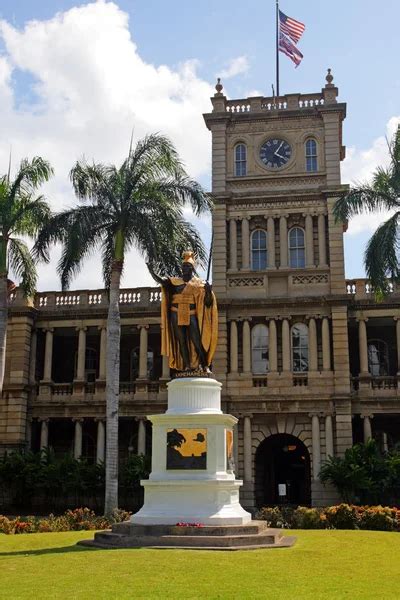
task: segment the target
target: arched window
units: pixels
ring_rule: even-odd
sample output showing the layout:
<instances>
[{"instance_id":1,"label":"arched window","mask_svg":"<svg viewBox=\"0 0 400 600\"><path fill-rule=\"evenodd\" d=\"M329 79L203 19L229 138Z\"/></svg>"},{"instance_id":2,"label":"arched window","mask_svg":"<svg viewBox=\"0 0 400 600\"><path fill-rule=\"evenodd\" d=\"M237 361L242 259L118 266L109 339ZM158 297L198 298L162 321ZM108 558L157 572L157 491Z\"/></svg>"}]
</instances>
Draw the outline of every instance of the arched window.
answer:
<instances>
[{"instance_id":1,"label":"arched window","mask_svg":"<svg viewBox=\"0 0 400 600\"><path fill-rule=\"evenodd\" d=\"M252 264L252 270L263 270L267 268L267 233L263 230L256 230L252 232L251 238Z\"/></svg>"},{"instance_id":2,"label":"arched window","mask_svg":"<svg viewBox=\"0 0 400 600\"><path fill-rule=\"evenodd\" d=\"M297 268L305 268L305 239L304 230L299 227L295 227L290 230L289 235L289 251L290 267Z\"/></svg>"},{"instance_id":3,"label":"arched window","mask_svg":"<svg viewBox=\"0 0 400 600\"><path fill-rule=\"evenodd\" d=\"M265 374L269 369L269 359L268 352L269 348L268 337L268 326L261 324L257 324L252 329L252 370L253 374Z\"/></svg>"},{"instance_id":4,"label":"arched window","mask_svg":"<svg viewBox=\"0 0 400 600\"><path fill-rule=\"evenodd\" d=\"M385 376L389 374L389 370L388 349L387 343L382 340L368 340L368 355L369 371L372 376Z\"/></svg>"},{"instance_id":5,"label":"arched window","mask_svg":"<svg viewBox=\"0 0 400 600\"><path fill-rule=\"evenodd\" d=\"M302 323L297 323L292 328L292 366L293 372L308 372L308 329L306 325Z\"/></svg>"},{"instance_id":6,"label":"arched window","mask_svg":"<svg viewBox=\"0 0 400 600\"><path fill-rule=\"evenodd\" d=\"M241 143L235 146L235 176L245 176L247 173L247 149L245 144Z\"/></svg>"},{"instance_id":7,"label":"arched window","mask_svg":"<svg viewBox=\"0 0 400 600\"><path fill-rule=\"evenodd\" d=\"M311 138L306 141L305 146L306 168L306 172L315 172L318 170L317 155L317 142Z\"/></svg>"}]
</instances>

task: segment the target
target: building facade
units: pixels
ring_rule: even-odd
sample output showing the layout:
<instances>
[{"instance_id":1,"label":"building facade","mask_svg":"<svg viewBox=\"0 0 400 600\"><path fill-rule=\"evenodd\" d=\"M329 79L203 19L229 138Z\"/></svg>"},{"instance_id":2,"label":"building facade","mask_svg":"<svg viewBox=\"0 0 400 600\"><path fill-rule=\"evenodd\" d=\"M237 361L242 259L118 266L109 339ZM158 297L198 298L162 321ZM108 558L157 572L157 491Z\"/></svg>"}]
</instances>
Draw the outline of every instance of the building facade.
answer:
<instances>
[{"instance_id":1,"label":"building facade","mask_svg":"<svg viewBox=\"0 0 400 600\"><path fill-rule=\"evenodd\" d=\"M384 450L400 440L400 296L395 287L384 302L376 303L368 281L344 279L343 225L336 223L331 210L344 187L341 183L340 164L346 154L341 135L347 106L337 101L338 93L329 70L321 93L288 95L277 98L254 97L240 100L227 100L218 82L210 113L203 116L212 136L212 192L216 203L213 215L213 287L219 302L219 341L212 370L223 385L223 409L239 418L235 439L235 459L238 477L243 479L242 504L249 508L282 502L320 505L338 500L334 491L317 480L321 464L329 455L341 456L353 443L375 437ZM75 455L101 461L105 451L105 367L107 296L104 290L38 293L31 306L17 291L10 299L5 384L0 406L0 450L28 447L34 450L51 446L57 453L72 451ZM135 288L121 291L120 460L129 454L151 452L151 430L145 415L165 411L167 401L166 384L170 376L167 360L160 356L160 288Z\"/></svg>"}]
</instances>

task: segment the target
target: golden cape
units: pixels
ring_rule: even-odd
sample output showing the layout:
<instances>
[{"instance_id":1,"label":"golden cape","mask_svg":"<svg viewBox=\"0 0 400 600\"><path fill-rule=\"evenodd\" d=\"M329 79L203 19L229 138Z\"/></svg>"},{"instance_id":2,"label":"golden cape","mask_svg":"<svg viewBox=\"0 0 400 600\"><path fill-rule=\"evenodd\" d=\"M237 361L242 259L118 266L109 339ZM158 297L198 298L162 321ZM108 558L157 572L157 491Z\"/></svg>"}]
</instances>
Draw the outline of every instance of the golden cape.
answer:
<instances>
[{"instance_id":1,"label":"golden cape","mask_svg":"<svg viewBox=\"0 0 400 600\"><path fill-rule=\"evenodd\" d=\"M169 280L173 286L178 286L185 285L185 287L180 296L190 296L190 302L195 305L195 314L197 318L199 326L202 344L206 354L208 367L211 363L216 349L218 332L218 315L216 298L212 292L213 302L211 307L206 307L204 302L205 296L205 290L204 283L201 279L194 277L185 284L182 278L171 277ZM174 337L169 317L168 295L164 287L162 287L161 316L161 354L169 357L169 367L173 369L180 370L184 370L183 360L180 352L179 343ZM193 344L190 340L189 346L190 354L190 365L191 369L199 369L199 360Z\"/></svg>"}]
</instances>

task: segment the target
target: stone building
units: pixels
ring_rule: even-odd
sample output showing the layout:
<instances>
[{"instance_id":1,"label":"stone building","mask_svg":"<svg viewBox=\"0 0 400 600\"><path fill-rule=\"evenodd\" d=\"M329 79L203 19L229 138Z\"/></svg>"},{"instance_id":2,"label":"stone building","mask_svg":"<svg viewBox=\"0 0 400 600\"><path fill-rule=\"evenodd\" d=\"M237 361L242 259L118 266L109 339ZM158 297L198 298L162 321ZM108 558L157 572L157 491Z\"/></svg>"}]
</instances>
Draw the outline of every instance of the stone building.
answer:
<instances>
[{"instance_id":1,"label":"stone building","mask_svg":"<svg viewBox=\"0 0 400 600\"><path fill-rule=\"evenodd\" d=\"M335 500L335 493L318 482L319 465L329 455L341 455L352 443L375 437L384 450L400 439L400 403L398 377L400 370L400 297L395 287L384 302L376 303L368 281L344 279L343 227L333 219L332 208L342 189L339 164L346 154L341 135L347 106L337 101L338 90L329 71L321 93L227 100L219 83L212 101L212 112L203 116L212 136L212 191L215 199L214 224L213 285L220 305L219 343L212 370L223 385L223 409L239 418L235 441L237 475L245 481L241 500L248 508L285 501L304 504L322 504ZM105 447L105 365L107 294L102 290L38 293L30 306L18 292L11 297L5 382L0 408L0 449L28 447L36 450L50 445L58 453L70 451L93 460L103 460ZM158 288L136 288L121 291L120 457L151 451L151 431L145 415L165 411L167 397L168 365L160 355L160 292Z\"/></svg>"}]
</instances>

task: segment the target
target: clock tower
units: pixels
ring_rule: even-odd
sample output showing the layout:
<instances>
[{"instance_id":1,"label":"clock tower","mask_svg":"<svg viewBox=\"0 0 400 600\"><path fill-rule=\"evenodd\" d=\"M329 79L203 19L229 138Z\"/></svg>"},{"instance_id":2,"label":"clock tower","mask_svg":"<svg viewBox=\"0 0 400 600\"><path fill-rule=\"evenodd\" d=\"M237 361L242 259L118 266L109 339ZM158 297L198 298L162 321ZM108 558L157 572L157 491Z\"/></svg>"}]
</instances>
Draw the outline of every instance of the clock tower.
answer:
<instances>
[{"instance_id":1,"label":"clock tower","mask_svg":"<svg viewBox=\"0 0 400 600\"><path fill-rule=\"evenodd\" d=\"M294 503L326 503L334 499L332 490L322 487L318 478L321 462L328 455L341 455L352 443L352 435L347 328L347 298L344 275L343 226L336 223L332 212L335 202L344 189L340 177L340 163L346 155L342 140L342 124L346 114L346 105L337 101L338 92L329 69L325 85L319 93L227 100L219 80L212 100L213 111L203 116L212 136L212 191L215 202L213 217L213 285L220 307L219 344L213 365L217 378L223 382L225 409L240 418L236 439L236 459L239 476L244 479L243 504L252 508L277 502L281 496Z\"/></svg>"}]
</instances>

